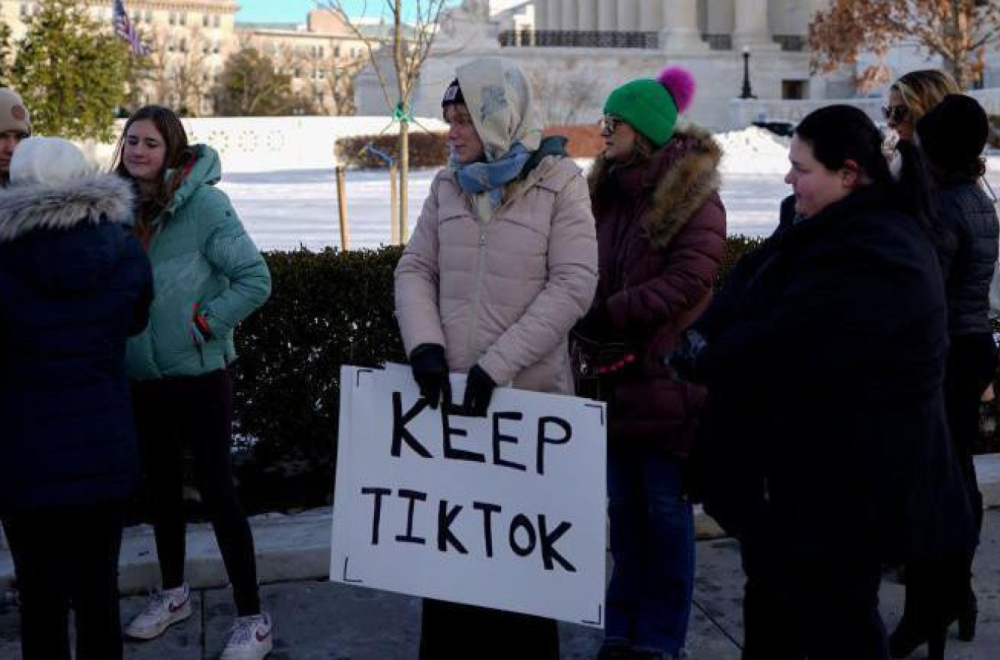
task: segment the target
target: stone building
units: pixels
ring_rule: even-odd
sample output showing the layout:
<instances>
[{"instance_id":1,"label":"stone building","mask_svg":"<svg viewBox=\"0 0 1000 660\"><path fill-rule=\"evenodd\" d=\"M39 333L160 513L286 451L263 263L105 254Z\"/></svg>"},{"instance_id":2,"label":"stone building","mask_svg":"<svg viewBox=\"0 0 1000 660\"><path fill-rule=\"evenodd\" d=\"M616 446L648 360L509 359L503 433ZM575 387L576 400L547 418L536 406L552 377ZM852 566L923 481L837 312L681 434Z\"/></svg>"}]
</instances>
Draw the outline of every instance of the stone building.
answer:
<instances>
[{"instance_id":1,"label":"stone building","mask_svg":"<svg viewBox=\"0 0 1000 660\"><path fill-rule=\"evenodd\" d=\"M352 77L367 54L366 38L377 48L388 32L387 26L363 19L357 23L364 39L360 39L346 26L343 18L329 11L317 10L310 11L304 23L264 24L244 24L235 22L239 6L235 0L127 0L126 6L133 24L151 50L150 60L152 71L137 95L138 103L161 103L193 116L213 115L212 90L230 54L242 47L254 47L272 58L279 70L291 76L293 91L310 99L316 111L322 114L343 114L353 110ZM0 20L11 27L14 40L24 35L27 21L38 9L38 2L27 0L0 0ZM94 18L112 28L112 0L80 0L89 6Z\"/></svg>"},{"instance_id":2,"label":"stone building","mask_svg":"<svg viewBox=\"0 0 1000 660\"><path fill-rule=\"evenodd\" d=\"M353 79L369 56L367 42L376 51L389 35L391 27L376 20L350 19L357 31L348 25L343 17L327 10L315 9L309 12L305 24L265 24L239 23L236 27L236 39L239 44L252 46L272 59L280 71L291 76L293 91L308 98L321 114L354 114Z\"/></svg>"},{"instance_id":3,"label":"stone building","mask_svg":"<svg viewBox=\"0 0 1000 660\"><path fill-rule=\"evenodd\" d=\"M439 114L439 95L451 80L457 66L478 56L501 55L517 61L532 79L549 123L575 123L596 120L607 92L633 77L652 77L669 64L680 64L693 71L700 89L688 117L715 130L738 124L730 102L743 93L745 72L749 74L752 95L761 99L823 99L853 94L853 73L817 77L810 75L806 38L810 18L827 0L530 0L520 3L491 0L467 0L443 19L432 52L425 65L413 104L416 115ZM374 92L370 71L360 75L357 85L358 113L378 111L380 99ZM745 71L744 53L750 56Z\"/></svg>"}]
</instances>

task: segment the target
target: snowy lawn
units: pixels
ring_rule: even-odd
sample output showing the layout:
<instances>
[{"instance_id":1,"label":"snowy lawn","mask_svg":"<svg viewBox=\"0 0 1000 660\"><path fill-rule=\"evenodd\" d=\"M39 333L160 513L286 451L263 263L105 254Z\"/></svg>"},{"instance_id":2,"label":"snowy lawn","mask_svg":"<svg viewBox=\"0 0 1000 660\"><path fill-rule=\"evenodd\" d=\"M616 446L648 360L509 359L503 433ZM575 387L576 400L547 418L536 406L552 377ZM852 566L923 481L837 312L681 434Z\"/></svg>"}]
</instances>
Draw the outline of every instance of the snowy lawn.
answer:
<instances>
[{"instance_id":1,"label":"snowy lawn","mask_svg":"<svg viewBox=\"0 0 1000 660\"><path fill-rule=\"evenodd\" d=\"M265 250L288 250L303 246L314 250L340 245L335 178L334 170L288 170L271 172L227 174L219 187L228 193L254 240ZM776 225L779 203L791 190L782 180L787 169L787 143L757 128L717 136L724 149L722 197L727 210L729 233L766 237ZM347 201L351 248L371 248L391 242L388 172L381 171L352 171L347 173ZM411 172L409 190L409 225L412 231L436 171L420 170ZM1000 154L989 157L988 181L1000 194ZM588 162L578 161L586 170Z\"/></svg>"}]
</instances>

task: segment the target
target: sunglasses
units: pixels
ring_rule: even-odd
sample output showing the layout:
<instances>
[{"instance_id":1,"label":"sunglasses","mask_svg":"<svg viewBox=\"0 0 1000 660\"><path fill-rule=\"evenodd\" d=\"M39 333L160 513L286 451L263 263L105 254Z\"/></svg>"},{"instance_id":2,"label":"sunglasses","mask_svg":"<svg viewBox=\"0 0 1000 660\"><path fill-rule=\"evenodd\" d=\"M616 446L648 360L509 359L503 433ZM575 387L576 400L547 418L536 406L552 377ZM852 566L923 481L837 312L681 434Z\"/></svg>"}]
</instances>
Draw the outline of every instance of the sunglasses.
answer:
<instances>
[{"instance_id":1,"label":"sunglasses","mask_svg":"<svg viewBox=\"0 0 1000 660\"><path fill-rule=\"evenodd\" d=\"M601 133L614 134L619 125L623 123L623 120L617 117L609 116L605 116L598 120L598 124Z\"/></svg>"},{"instance_id":2,"label":"sunglasses","mask_svg":"<svg viewBox=\"0 0 1000 660\"><path fill-rule=\"evenodd\" d=\"M908 108L904 105L890 105L881 108L883 116L886 120L896 124L904 122L909 114Z\"/></svg>"}]
</instances>

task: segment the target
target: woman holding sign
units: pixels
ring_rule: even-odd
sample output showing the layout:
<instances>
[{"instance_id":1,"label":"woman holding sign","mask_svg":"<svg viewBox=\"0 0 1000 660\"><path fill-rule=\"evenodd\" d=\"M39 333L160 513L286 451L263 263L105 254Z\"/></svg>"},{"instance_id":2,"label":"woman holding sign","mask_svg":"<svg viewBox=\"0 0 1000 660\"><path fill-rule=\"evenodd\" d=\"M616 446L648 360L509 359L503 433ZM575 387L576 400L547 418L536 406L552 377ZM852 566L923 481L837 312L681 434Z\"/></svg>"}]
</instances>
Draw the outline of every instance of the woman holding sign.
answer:
<instances>
[{"instance_id":1,"label":"woman holding sign","mask_svg":"<svg viewBox=\"0 0 1000 660\"><path fill-rule=\"evenodd\" d=\"M449 124L450 165L436 176L413 235L396 270L396 314L416 382L431 405L452 401L448 372L468 373L467 385L460 403L465 415L485 415L495 386L507 386L536 391L570 394L573 389L567 345L568 332L590 306L597 280L597 248L588 192L581 170L565 155L565 138L543 139L529 84L519 68L500 58L483 58L460 67L442 102L445 121ZM485 658L559 658L558 631L553 620L425 599L420 658L470 657Z\"/></svg>"},{"instance_id":2,"label":"woman holding sign","mask_svg":"<svg viewBox=\"0 0 1000 660\"><path fill-rule=\"evenodd\" d=\"M670 67L656 79L637 79L613 91L605 103L601 132L606 145L589 178L598 234L601 277L593 307L575 332L582 393L603 398L609 405L608 493L614 571L608 588L606 639L599 658L673 658L683 652L694 584L694 528L691 504L681 493L682 473L696 417L704 397L702 389L676 380L663 362L676 345L683 331L708 301L725 247L725 211L718 194L721 149L711 136L693 127L675 128L676 121L693 99L694 81L686 70ZM600 391L585 391L588 384L596 385Z\"/></svg>"}]
</instances>

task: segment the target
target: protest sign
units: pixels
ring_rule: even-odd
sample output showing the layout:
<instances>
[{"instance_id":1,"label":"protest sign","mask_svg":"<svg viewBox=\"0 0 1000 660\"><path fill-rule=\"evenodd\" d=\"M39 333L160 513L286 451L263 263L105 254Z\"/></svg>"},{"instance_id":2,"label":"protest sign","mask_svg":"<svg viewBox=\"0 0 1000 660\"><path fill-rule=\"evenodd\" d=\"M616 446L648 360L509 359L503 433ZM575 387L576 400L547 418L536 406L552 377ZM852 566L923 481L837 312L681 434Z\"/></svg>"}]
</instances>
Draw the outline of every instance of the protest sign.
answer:
<instances>
[{"instance_id":1,"label":"protest sign","mask_svg":"<svg viewBox=\"0 0 1000 660\"><path fill-rule=\"evenodd\" d=\"M391 364L383 369L342 367L339 440L330 579L379 589L560 619L603 628L606 538L606 413L604 404L584 399L503 388L496 389L486 418L465 417L457 404L429 409L406 367ZM453 398L460 403L465 377L452 375Z\"/></svg>"}]
</instances>

